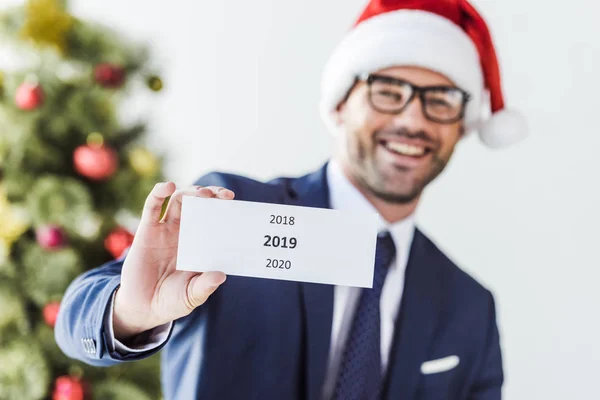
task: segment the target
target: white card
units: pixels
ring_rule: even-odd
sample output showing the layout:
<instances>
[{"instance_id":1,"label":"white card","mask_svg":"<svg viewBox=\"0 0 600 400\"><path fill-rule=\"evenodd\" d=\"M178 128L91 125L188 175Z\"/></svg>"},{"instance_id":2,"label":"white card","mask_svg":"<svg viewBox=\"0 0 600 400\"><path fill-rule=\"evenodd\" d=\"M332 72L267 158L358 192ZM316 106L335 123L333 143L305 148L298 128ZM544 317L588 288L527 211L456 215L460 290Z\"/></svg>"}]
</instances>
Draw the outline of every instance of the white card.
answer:
<instances>
[{"instance_id":1,"label":"white card","mask_svg":"<svg viewBox=\"0 0 600 400\"><path fill-rule=\"evenodd\" d=\"M372 288L378 223L377 214L233 200L210 199L184 195L183 199L177 263L177 269L197 272L218 271L230 275Z\"/></svg>"}]
</instances>

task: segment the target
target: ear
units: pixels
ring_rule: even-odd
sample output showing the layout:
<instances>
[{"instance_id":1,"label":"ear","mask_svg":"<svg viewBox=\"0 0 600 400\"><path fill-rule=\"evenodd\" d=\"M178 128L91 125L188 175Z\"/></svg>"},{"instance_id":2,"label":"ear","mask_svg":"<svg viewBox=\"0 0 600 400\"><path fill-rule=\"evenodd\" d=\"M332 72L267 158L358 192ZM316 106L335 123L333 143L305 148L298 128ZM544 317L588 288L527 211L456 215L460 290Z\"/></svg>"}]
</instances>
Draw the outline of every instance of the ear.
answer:
<instances>
[{"instance_id":1,"label":"ear","mask_svg":"<svg viewBox=\"0 0 600 400\"><path fill-rule=\"evenodd\" d=\"M342 124L344 120L344 114L346 102L345 101L340 103L336 106L335 110L331 111L331 116L332 114L333 119L338 126Z\"/></svg>"},{"instance_id":2,"label":"ear","mask_svg":"<svg viewBox=\"0 0 600 400\"><path fill-rule=\"evenodd\" d=\"M463 139L467 136L467 130L463 121L460 122L459 131L459 141Z\"/></svg>"},{"instance_id":3,"label":"ear","mask_svg":"<svg viewBox=\"0 0 600 400\"><path fill-rule=\"evenodd\" d=\"M332 113L335 121L337 125L340 125L343 121L345 111L347 103L350 97L353 93L359 81L355 79L352 85L348 90L342 99L338 104L335 109Z\"/></svg>"}]
</instances>

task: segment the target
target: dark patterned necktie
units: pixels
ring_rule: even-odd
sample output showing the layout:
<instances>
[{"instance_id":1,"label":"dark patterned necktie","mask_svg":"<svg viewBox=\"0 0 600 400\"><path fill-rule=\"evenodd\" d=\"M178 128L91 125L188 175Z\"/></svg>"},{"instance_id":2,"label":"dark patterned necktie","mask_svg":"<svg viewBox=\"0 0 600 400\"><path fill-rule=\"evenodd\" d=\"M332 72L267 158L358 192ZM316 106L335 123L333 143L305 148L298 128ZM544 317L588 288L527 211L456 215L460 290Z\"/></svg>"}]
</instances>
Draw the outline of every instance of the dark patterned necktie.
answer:
<instances>
[{"instance_id":1,"label":"dark patterned necktie","mask_svg":"<svg viewBox=\"0 0 600 400\"><path fill-rule=\"evenodd\" d=\"M381 328L380 311L380 297L389 266L395 255L395 247L391 235L387 231L379 234L377 241L373 285L373 289L363 289L359 301L345 347L332 400L378 400L381 393L382 375L381 348L380 332Z\"/></svg>"}]
</instances>

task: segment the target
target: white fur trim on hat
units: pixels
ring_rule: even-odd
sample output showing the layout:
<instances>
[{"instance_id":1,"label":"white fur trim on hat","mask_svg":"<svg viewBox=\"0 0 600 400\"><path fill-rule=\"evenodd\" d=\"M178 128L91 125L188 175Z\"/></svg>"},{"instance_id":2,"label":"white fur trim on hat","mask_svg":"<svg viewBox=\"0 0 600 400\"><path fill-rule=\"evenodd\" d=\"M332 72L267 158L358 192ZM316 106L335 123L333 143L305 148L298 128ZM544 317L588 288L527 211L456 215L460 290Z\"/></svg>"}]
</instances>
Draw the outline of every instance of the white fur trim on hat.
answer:
<instances>
[{"instance_id":1,"label":"white fur trim on hat","mask_svg":"<svg viewBox=\"0 0 600 400\"><path fill-rule=\"evenodd\" d=\"M524 116L516 110L502 109L494 114L479 127L479 136L482 142L489 147L494 148L504 148L521 141L527 136L528 130L528 125Z\"/></svg>"},{"instance_id":2,"label":"white fur trim on hat","mask_svg":"<svg viewBox=\"0 0 600 400\"><path fill-rule=\"evenodd\" d=\"M325 67L321 83L320 113L328 129L334 134L337 130L333 113L355 81L356 75L395 66L418 66L435 71L445 76L471 95L465 114L465 124L468 131L476 126L480 121L484 83L478 51L468 35L457 25L445 18L433 13L417 10L397 10L375 16L359 24L349 32L333 52Z\"/></svg>"}]
</instances>

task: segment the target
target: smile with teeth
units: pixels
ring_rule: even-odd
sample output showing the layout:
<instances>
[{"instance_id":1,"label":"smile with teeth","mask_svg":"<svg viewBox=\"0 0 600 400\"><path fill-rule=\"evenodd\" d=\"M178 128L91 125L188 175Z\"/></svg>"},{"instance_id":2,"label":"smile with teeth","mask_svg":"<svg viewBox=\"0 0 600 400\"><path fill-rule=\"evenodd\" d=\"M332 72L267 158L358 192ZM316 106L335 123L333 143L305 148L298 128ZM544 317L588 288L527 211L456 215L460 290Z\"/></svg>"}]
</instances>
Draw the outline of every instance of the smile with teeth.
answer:
<instances>
[{"instance_id":1,"label":"smile with teeth","mask_svg":"<svg viewBox=\"0 0 600 400\"><path fill-rule=\"evenodd\" d=\"M387 149L393 152L401 155L417 157L425 154L426 150L424 147L395 142L389 142L385 143L386 150Z\"/></svg>"}]
</instances>

